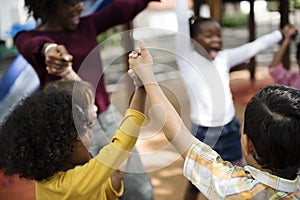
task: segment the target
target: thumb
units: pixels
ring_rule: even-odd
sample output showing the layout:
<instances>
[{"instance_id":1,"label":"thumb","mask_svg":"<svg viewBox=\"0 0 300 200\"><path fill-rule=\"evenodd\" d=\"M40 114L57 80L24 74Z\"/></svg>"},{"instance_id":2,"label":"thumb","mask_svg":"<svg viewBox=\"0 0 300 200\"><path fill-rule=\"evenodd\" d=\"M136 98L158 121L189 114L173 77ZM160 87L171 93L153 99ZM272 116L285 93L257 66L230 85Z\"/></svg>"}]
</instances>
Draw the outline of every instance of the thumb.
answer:
<instances>
[{"instance_id":1,"label":"thumb","mask_svg":"<svg viewBox=\"0 0 300 200\"><path fill-rule=\"evenodd\" d=\"M145 51L146 49L146 45L144 41L143 40L139 40L139 42L138 43L141 50L141 51Z\"/></svg>"}]
</instances>

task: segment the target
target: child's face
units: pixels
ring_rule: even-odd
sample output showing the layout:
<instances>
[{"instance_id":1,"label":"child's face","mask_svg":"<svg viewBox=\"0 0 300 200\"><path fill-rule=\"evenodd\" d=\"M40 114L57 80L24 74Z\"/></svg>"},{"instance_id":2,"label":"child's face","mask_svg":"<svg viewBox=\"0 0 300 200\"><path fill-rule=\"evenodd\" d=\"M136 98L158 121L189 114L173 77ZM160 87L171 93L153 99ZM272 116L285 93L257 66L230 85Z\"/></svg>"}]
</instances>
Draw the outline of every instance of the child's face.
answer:
<instances>
[{"instance_id":1,"label":"child's face","mask_svg":"<svg viewBox=\"0 0 300 200\"><path fill-rule=\"evenodd\" d=\"M214 59L219 51L221 50L222 46L221 29L218 23L216 22L211 21L207 21L199 25L200 26L198 30L198 32L195 38L192 38L197 42L208 52L212 59Z\"/></svg>"},{"instance_id":2,"label":"child's face","mask_svg":"<svg viewBox=\"0 0 300 200\"><path fill-rule=\"evenodd\" d=\"M89 120L90 124L89 125L86 129L86 134L83 136L77 136L77 140L75 143L73 151L71 157L73 158L72 159L76 165L80 164L84 164L88 162L91 158L89 150L92 144L92 138L91 140L93 133L92 128L95 120L97 116L97 108L95 104L94 103L94 96L92 95L89 96L92 98L89 98L88 115Z\"/></svg>"},{"instance_id":3,"label":"child's face","mask_svg":"<svg viewBox=\"0 0 300 200\"><path fill-rule=\"evenodd\" d=\"M52 16L52 22L53 20L58 24L57 26L62 30L75 30L79 24L80 20L80 15L83 9L83 5L82 0L70 0L70 1L66 3L64 2L60 3L56 11Z\"/></svg>"}]
</instances>

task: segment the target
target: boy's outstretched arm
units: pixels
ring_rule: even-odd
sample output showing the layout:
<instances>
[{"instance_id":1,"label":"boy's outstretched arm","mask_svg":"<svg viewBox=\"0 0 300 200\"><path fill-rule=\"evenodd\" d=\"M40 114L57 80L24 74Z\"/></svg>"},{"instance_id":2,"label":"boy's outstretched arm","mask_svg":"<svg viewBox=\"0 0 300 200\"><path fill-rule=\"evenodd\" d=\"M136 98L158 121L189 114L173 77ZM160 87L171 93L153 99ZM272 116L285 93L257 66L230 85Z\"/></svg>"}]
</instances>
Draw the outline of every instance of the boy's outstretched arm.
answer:
<instances>
[{"instance_id":1,"label":"boy's outstretched arm","mask_svg":"<svg viewBox=\"0 0 300 200\"><path fill-rule=\"evenodd\" d=\"M130 66L143 83L151 104L150 112L150 118L152 118L152 112L156 119L155 121L164 122L162 129L166 137L181 155L185 158L191 144L201 142L195 138L188 130L180 117L161 89L158 84L155 78L153 70L153 63L152 58L150 54L146 48L144 43L140 41L140 50L132 52L129 56L129 62Z\"/></svg>"}]
</instances>

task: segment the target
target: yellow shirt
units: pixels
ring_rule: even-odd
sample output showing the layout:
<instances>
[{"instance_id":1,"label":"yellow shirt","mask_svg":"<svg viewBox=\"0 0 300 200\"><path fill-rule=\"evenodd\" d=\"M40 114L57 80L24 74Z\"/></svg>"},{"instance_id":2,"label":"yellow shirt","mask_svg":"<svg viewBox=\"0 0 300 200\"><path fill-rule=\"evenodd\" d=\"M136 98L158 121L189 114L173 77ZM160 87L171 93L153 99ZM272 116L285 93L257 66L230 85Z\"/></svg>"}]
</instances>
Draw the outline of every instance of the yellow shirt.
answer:
<instances>
[{"instance_id":1,"label":"yellow shirt","mask_svg":"<svg viewBox=\"0 0 300 200\"><path fill-rule=\"evenodd\" d=\"M123 194L123 184L120 191L113 190L110 180L110 177L115 170L126 158L135 144L140 131L141 125L143 124L145 117L143 114L136 110L128 109L124 118L115 135L112 139L110 144L101 149L98 155L82 166L78 166L65 172L58 172L47 180L36 182L36 200L64 200L68 199L73 200L91 200L98 199L96 200L116 199Z\"/></svg>"}]
</instances>

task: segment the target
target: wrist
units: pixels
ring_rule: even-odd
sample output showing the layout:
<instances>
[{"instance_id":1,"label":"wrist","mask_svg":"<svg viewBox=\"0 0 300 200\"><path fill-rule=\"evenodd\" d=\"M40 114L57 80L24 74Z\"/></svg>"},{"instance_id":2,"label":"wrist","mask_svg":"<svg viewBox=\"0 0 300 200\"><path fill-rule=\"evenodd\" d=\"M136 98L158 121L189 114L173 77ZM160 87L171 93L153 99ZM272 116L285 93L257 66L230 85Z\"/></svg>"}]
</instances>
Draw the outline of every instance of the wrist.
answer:
<instances>
[{"instance_id":1,"label":"wrist","mask_svg":"<svg viewBox=\"0 0 300 200\"><path fill-rule=\"evenodd\" d=\"M49 51L53 48L57 47L58 45L55 43L48 43L46 47L45 46L43 53L45 57Z\"/></svg>"},{"instance_id":2,"label":"wrist","mask_svg":"<svg viewBox=\"0 0 300 200\"><path fill-rule=\"evenodd\" d=\"M68 80L74 80L81 81L81 79L78 75L74 70L71 70L67 72L62 78Z\"/></svg>"}]
</instances>

